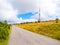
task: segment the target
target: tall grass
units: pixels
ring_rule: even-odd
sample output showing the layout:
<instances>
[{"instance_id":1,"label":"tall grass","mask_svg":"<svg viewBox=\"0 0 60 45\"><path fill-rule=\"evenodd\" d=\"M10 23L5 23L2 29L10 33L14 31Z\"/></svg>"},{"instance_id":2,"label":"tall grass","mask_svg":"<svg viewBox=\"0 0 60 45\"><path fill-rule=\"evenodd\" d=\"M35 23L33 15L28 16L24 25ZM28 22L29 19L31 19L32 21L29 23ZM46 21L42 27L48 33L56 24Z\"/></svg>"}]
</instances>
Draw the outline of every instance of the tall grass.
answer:
<instances>
[{"instance_id":1,"label":"tall grass","mask_svg":"<svg viewBox=\"0 0 60 45\"><path fill-rule=\"evenodd\" d=\"M10 25L5 22L0 22L0 45L7 45L8 40L10 31L10 26L12 25Z\"/></svg>"},{"instance_id":2,"label":"tall grass","mask_svg":"<svg viewBox=\"0 0 60 45\"><path fill-rule=\"evenodd\" d=\"M33 32L47 36L55 39L60 40L60 23L56 23L53 21L51 22L47 22L35 23L23 24L17 25L17 26L28 30Z\"/></svg>"}]
</instances>

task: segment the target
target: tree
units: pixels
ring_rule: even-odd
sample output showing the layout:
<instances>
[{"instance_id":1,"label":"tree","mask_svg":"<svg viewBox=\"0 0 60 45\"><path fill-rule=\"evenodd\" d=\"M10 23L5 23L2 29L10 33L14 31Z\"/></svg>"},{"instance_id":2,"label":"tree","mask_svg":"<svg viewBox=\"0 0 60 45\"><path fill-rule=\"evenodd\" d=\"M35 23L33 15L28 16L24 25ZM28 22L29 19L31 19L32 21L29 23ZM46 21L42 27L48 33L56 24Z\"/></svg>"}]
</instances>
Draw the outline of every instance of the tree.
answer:
<instances>
[{"instance_id":1,"label":"tree","mask_svg":"<svg viewBox=\"0 0 60 45\"><path fill-rule=\"evenodd\" d=\"M56 19L56 23L58 23L59 19L57 17Z\"/></svg>"},{"instance_id":2,"label":"tree","mask_svg":"<svg viewBox=\"0 0 60 45\"><path fill-rule=\"evenodd\" d=\"M4 23L7 24L7 21L5 19Z\"/></svg>"}]
</instances>

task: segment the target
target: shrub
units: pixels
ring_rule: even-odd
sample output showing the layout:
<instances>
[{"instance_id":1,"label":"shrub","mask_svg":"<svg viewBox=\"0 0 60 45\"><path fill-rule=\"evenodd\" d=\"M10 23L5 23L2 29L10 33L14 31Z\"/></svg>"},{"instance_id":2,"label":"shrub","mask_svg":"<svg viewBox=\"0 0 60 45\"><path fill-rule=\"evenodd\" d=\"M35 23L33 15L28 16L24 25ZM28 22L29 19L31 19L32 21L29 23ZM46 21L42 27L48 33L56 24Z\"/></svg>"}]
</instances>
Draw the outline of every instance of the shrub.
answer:
<instances>
[{"instance_id":1,"label":"shrub","mask_svg":"<svg viewBox=\"0 0 60 45\"><path fill-rule=\"evenodd\" d=\"M56 18L56 22L57 24L59 19L57 18Z\"/></svg>"},{"instance_id":2,"label":"shrub","mask_svg":"<svg viewBox=\"0 0 60 45\"><path fill-rule=\"evenodd\" d=\"M7 23L7 22L2 23L1 21L0 23L0 40L6 40L9 35L10 24L9 26Z\"/></svg>"}]
</instances>

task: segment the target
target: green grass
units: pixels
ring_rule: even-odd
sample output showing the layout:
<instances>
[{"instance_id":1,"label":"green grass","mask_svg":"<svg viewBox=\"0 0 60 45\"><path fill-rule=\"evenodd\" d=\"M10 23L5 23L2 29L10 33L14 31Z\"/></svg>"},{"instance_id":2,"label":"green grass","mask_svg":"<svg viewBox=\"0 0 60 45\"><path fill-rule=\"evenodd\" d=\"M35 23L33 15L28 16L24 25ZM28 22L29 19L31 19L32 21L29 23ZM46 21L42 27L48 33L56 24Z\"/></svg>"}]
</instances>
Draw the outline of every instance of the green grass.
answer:
<instances>
[{"instance_id":1,"label":"green grass","mask_svg":"<svg viewBox=\"0 0 60 45\"><path fill-rule=\"evenodd\" d=\"M4 23L0 22L0 45L7 45L9 37L11 30L11 25L9 25L6 23Z\"/></svg>"},{"instance_id":2,"label":"green grass","mask_svg":"<svg viewBox=\"0 0 60 45\"><path fill-rule=\"evenodd\" d=\"M55 39L60 40L60 22L58 23L56 23L53 21L49 22L44 22L38 23L34 23L22 24L16 25L19 27L26 29L35 33L47 36Z\"/></svg>"},{"instance_id":3,"label":"green grass","mask_svg":"<svg viewBox=\"0 0 60 45\"><path fill-rule=\"evenodd\" d=\"M0 40L0 45L7 45L8 41L9 40Z\"/></svg>"}]
</instances>

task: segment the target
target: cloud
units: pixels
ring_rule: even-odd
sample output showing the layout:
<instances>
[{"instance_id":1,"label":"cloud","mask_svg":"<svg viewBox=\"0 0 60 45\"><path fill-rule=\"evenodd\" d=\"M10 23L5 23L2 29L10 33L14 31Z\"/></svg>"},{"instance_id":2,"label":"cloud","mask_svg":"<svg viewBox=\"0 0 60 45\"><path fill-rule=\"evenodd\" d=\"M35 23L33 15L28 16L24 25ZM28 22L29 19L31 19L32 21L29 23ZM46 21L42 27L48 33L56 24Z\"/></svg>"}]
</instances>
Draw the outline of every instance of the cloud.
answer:
<instances>
[{"instance_id":1,"label":"cloud","mask_svg":"<svg viewBox=\"0 0 60 45\"><path fill-rule=\"evenodd\" d=\"M18 10L14 9L12 5L10 5L12 4L6 1L8 0L0 0L0 21L2 21L7 20L9 24L10 23L15 23L20 22L21 18L19 19L17 18Z\"/></svg>"},{"instance_id":2,"label":"cloud","mask_svg":"<svg viewBox=\"0 0 60 45\"><path fill-rule=\"evenodd\" d=\"M38 9L40 8L40 13L41 17L40 15L41 19L42 20L46 20L55 19L56 17L60 18L60 0L23 0L25 1L21 0L0 0L0 21L2 21L7 20L9 24L10 23L18 23L22 22L26 21L24 22L29 21L33 21L38 20L39 14L35 14L36 15L30 16L30 19L26 18L28 19L23 19L22 17L18 18L17 16L18 14L22 14L28 12L32 12L34 14L36 12L39 12Z\"/></svg>"},{"instance_id":3,"label":"cloud","mask_svg":"<svg viewBox=\"0 0 60 45\"><path fill-rule=\"evenodd\" d=\"M19 0L0 0L0 21L2 21L7 20L9 24L10 23L18 23L22 22L23 18L22 20L22 17L18 18L17 15L23 13L29 12L32 11L32 12L36 11L37 8L35 7L37 7L36 2L38 1L31 0L27 1L29 0L23 0L25 1ZM33 19L28 19L31 20ZM27 18L26 20L28 20ZM24 21L23 20L23 22L24 22Z\"/></svg>"},{"instance_id":4,"label":"cloud","mask_svg":"<svg viewBox=\"0 0 60 45\"><path fill-rule=\"evenodd\" d=\"M37 6L40 7L40 13L41 17L40 15L41 20L49 20L57 18L60 18L60 0L40 0L40 2L36 4L40 4ZM32 16L33 18L38 19L39 15L39 14Z\"/></svg>"},{"instance_id":5,"label":"cloud","mask_svg":"<svg viewBox=\"0 0 60 45\"><path fill-rule=\"evenodd\" d=\"M9 1L13 6L14 8L20 10L17 12L22 13L23 13L31 11L36 11L37 9L37 2L39 1L35 0L23 0L25 1L21 0L9 0Z\"/></svg>"}]
</instances>

